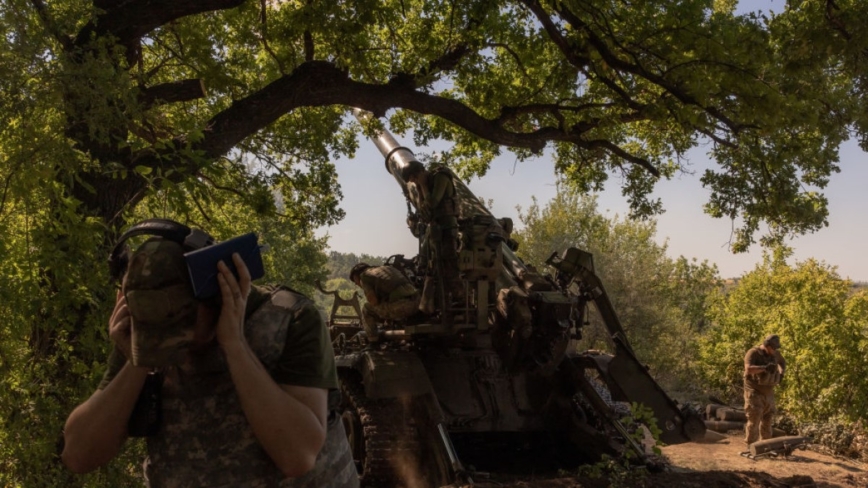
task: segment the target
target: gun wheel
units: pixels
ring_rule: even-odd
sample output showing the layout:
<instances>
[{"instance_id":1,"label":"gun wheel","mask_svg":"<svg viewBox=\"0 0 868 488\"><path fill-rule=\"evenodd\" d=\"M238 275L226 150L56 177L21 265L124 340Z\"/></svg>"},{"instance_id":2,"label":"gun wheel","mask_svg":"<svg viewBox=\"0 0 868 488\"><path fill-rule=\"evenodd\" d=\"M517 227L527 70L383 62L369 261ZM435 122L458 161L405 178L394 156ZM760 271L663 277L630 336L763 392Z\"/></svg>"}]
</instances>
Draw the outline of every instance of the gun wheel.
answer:
<instances>
[{"instance_id":1,"label":"gun wheel","mask_svg":"<svg viewBox=\"0 0 868 488\"><path fill-rule=\"evenodd\" d=\"M359 473L363 472L365 456L363 427L356 411L347 409L343 411L341 418L348 440L356 469Z\"/></svg>"},{"instance_id":2,"label":"gun wheel","mask_svg":"<svg viewBox=\"0 0 868 488\"><path fill-rule=\"evenodd\" d=\"M354 370L339 371L342 395L341 418L346 432L362 487L389 486L416 477L419 472L417 454L420 450L420 444L415 423L410 413L409 405L406 406L397 398L371 400L366 396L360 375Z\"/></svg>"}]
</instances>

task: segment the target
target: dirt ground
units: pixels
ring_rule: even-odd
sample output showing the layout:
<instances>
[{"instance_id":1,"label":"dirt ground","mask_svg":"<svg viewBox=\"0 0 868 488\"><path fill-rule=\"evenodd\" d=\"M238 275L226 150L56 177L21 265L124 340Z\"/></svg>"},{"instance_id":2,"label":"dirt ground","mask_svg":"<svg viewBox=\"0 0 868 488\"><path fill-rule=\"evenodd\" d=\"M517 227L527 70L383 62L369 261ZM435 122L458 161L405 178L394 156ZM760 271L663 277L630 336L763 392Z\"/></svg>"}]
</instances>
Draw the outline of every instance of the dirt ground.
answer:
<instances>
[{"instance_id":1,"label":"dirt ground","mask_svg":"<svg viewBox=\"0 0 868 488\"><path fill-rule=\"evenodd\" d=\"M676 487L717 488L833 488L868 487L868 466L862 464L825 455L811 449L797 450L789 457L750 459L739 455L745 448L740 435L714 435L714 441L667 446L662 448L666 466L663 472L652 474L637 480L581 479L574 477L534 477L517 480L477 480L476 486L482 488L596 488L621 487L662 488Z\"/></svg>"},{"instance_id":2,"label":"dirt ground","mask_svg":"<svg viewBox=\"0 0 868 488\"><path fill-rule=\"evenodd\" d=\"M741 456L740 452L746 450L741 434L724 436L716 442L692 443L663 447L662 452L671 464L670 473L714 473L710 480L728 475L767 474L775 479L754 483L734 484L729 486L763 487L767 486L780 487L815 486L819 488L842 487L868 487L868 466L850 460L840 459L816 452L810 448L803 450L795 450L791 456L774 458L761 458L754 460Z\"/></svg>"}]
</instances>

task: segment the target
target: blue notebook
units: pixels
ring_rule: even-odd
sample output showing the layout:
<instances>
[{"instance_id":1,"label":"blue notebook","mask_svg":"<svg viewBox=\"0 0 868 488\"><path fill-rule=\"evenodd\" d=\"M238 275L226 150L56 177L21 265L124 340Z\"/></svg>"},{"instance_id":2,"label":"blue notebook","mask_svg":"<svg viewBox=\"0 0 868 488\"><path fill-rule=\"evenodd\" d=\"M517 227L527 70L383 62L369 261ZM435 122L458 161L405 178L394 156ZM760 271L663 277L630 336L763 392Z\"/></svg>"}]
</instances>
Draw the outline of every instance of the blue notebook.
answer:
<instances>
[{"instance_id":1,"label":"blue notebook","mask_svg":"<svg viewBox=\"0 0 868 488\"><path fill-rule=\"evenodd\" d=\"M222 260L227 264L236 278L239 276L231 257L236 252L242 257L250 272L252 281L265 275L258 238L255 233L248 233L219 243L186 253L185 258L195 297L199 299L207 299L220 293L219 285L217 280L218 272L217 263Z\"/></svg>"}]
</instances>

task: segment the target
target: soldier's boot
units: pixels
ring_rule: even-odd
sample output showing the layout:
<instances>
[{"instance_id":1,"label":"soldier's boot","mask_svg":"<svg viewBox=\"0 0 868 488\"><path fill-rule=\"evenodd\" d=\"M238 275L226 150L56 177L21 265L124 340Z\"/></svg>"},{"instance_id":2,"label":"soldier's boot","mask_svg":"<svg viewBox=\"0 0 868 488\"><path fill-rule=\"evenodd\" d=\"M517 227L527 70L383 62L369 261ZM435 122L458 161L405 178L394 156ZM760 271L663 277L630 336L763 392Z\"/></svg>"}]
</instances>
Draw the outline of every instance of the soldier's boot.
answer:
<instances>
[{"instance_id":1,"label":"soldier's boot","mask_svg":"<svg viewBox=\"0 0 868 488\"><path fill-rule=\"evenodd\" d=\"M365 313L363 319L363 329L364 329L368 344L372 344L376 345L380 341L379 334L378 322L371 314Z\"/></svg>"}]
</instances>

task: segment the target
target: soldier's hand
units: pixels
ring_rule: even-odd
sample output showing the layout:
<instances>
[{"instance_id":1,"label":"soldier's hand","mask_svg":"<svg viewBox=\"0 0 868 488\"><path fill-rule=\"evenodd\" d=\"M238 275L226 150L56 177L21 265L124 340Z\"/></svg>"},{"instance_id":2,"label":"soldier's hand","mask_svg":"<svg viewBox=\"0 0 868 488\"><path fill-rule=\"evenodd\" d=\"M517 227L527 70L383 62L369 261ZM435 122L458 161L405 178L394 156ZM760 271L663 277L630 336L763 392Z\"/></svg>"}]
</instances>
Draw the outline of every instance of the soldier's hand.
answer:
<instances>
[{"instance_id":1,"label":"soldier's hand","mask_svg":"<svg viewBox=\"0 0 868 488\"><path fill-rule=\"evenodd\" d=\"M778 366L775 362L767 364L766 367L766 371L770 373L774 373L778 371Z\"/></svg>"},{"instance_id":2,"label":"soldier's hand","mask_svg":"<svg viewBox=\"0 0 868 488\"><path fill-rule=\"evenodd\" d=\"M109 321L109 335L112 340L128 360L132 358L131 347L132 318L123 292L119 290L116 297L116 304Z\"/></svg>"},{"instance_id":3,"label":"soldier's hand","mask_svg":"<svg viewBox=\"0 0 868 488\"><path fill-rule=\"evenodd\" d=\"M244 316L247 301L251 287L251 276L248 268L238 253L233 253L232 259L240 277L237 281L227 265L222 260L218 264L218 283L221 291L222 307L216 328L217 340L224 348L231 344L244 341Z\"/></svg>"}]
</instances>

